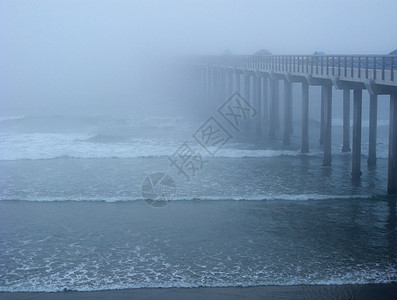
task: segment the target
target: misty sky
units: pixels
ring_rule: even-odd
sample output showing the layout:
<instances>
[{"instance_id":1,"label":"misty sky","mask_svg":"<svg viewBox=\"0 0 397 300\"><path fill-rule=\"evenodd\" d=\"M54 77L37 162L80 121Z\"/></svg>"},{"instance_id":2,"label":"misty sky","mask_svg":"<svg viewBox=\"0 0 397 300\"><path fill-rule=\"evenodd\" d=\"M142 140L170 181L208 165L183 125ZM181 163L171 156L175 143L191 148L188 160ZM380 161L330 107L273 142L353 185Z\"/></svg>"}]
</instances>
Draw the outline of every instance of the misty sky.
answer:
<instances>
[{"instance_id":1,"label":"misty sky","mask_svg":"<svg viewBox=\"0 0 397 300\"><path fill-rule=\"evenodd\" d=\"M330 54L353 53L364 53L385 54L397 48L397 0L367 1L363 0L303 1L249 1L211 0L189 1L176 0L154 1L40 1L0 0L0 66L1 70L0 97L0 114L6 112L53 110L74 110L113 105L121 108L128 103L143 104L153 71L144 67L153 63L157 54L182 54L186 53L219 54L227 49L236 54L250 54L260 49L267 49L274 54L311 54L315 51L323 51Z\"/></svg>"}]
</instances>

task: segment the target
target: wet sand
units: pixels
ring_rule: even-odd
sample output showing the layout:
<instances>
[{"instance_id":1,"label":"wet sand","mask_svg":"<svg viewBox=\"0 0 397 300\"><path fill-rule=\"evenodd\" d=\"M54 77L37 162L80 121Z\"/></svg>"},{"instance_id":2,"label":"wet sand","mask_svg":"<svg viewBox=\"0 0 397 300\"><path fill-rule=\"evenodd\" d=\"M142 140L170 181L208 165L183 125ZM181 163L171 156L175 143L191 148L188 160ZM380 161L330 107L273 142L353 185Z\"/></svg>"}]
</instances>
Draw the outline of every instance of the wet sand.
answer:
<instances>
[{"instance_id":1,"label":"wet sand","mask_svg":"<svg viewBox=\"0 0 397 300\"><path fill-rule=\"evenodd\" d=\"M20 300L27 299L33 300L34 299L55 300L62 299L96 299L100 300L115 299L164 299L168 300L187 299L213 300L246 299L351 299L397 299L397 282L395 283L382 284L346 285L307 285L285 286L234 287L220 288L208 288L204 287L196 288L154 288L134 289L82 292L73 291L59 292L24 292L10 293L6 292L0 293L0 299L16 299Z\"/></svg>"}]
</instances>

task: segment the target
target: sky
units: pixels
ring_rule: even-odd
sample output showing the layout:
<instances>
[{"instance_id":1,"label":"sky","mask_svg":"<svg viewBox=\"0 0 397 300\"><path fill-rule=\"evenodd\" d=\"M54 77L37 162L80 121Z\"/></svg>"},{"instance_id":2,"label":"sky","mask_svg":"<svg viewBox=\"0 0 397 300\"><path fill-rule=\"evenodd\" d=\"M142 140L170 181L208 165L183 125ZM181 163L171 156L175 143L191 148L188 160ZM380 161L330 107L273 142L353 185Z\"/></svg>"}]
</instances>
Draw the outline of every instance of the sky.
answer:
<instances>
[{"instance_id":1,"label":"sky","mask_svg":"<svg viewBox=\"0 0 397 300\"><path fill-rule=\"evenodd\" d=\"M106 109L111 106L122 108L130 102L140 107L145 107L142 103L159 94L160 90L149 96L148 90L153 91L153 83L160 87L158 78L167 71L156 67L160 58L168 55L199 54L222 54L226 49L235 54L251 54L261 49L267 49L274 54L311 54L315 51L322 51L329 54L386 54L397 48L397 0L380 0L374 1L356 0L333 1L317 0L274 1L266 0L186 0L108 1L38 0L32 1L0 0L0 112L53 110Z\"/></svg>"}]
</instances>

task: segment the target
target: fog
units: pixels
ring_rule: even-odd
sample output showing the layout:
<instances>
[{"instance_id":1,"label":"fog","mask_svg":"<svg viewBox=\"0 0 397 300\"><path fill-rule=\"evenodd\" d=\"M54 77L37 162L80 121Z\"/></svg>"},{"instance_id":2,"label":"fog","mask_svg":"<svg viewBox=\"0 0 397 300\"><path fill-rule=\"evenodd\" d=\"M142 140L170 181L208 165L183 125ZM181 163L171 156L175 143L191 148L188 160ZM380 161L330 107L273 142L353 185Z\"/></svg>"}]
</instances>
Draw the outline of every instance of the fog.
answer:
<instances>
[{"instance_id":1,"label":"fog","mask_svg":"<svg viewBox=\"0 0 397 300\"><path fill-rule=\"evenodd\" d=\"M327 53L388 53L396 47L395 36L397 36L396 1L208 1L52 1L12 1L0 2L0 62L1 66L0 107L1 115L35 113L134 113L175 111L176 95L169 94L172 69L163 64L172 57L188 54L221 54L226 50L236 54L251 54L260 49L267 49L274 54L311 54L315 51L323 51Z\"/></svg>"},{"instance_id":2,"label":"fog","mask_svg":"<svg viewBox=\"0 0 397 300\"><path fill-rule=\"evenodd\" d=\"M369 93L363 89L362 126L346 127L342 117L342 90L332 89L332 121L327 110L321 123L321 86L309 85L309 120L302 123L302 83L294 82L292 108L284 94L290 91L284 85L289 77L273 77L279 81L279 106L268 97L269 110L257 104L258 81L236 69L235 78L210 65L207 75L185 63L195 55L250 55L265 49L274 55L293 54L388 54L397 48L397 0L128 0L0 0L0 298L63 299L111 299L124 298L157 299L225 299L232 295L234 299L288 299L293 293L298 299L339 298L361 299L363 294L384 299L397 291L397 234L396 197L385 195L397 192L396 139L389 118L390 96L378 95L377 132L369 124ZM384 82L378 72L377 83L391 83L390 70L393 60L388 56ZM227 95L237 89L239 77L241 93L249 102ZM349 112L359 122L359 101L355 101L355 109ZM278 94L263 84L262 91ZM311 68L319 66L310 59Z\"/></svg>"}]
</instances>

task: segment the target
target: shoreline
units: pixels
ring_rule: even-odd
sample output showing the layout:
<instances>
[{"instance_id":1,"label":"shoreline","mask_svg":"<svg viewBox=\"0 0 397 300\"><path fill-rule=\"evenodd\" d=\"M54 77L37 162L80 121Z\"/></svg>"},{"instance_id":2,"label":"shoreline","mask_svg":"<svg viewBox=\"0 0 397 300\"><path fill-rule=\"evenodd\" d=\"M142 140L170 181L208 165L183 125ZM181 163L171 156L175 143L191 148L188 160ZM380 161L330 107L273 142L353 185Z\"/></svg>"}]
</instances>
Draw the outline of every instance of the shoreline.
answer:
<instances>
[{"instance_id":1,"label":"shoreline","mask_svg":"<svg viewBox=\"0 0 397 300\"><path fill-rule=\"evenodd\" d=\"M66 299L96 299L100 300L117 299L179 299L193 299L198 300L225 299L336 299L397 299L397 282L392 283L364 284L323 285L307 285L273 286L239 287L208 287L186 288L143 288L114 290L92 291L38 292L0 292L0 299L28 299L32 300L37 299L51 300Z\"/></svg>"}]
</instances>

